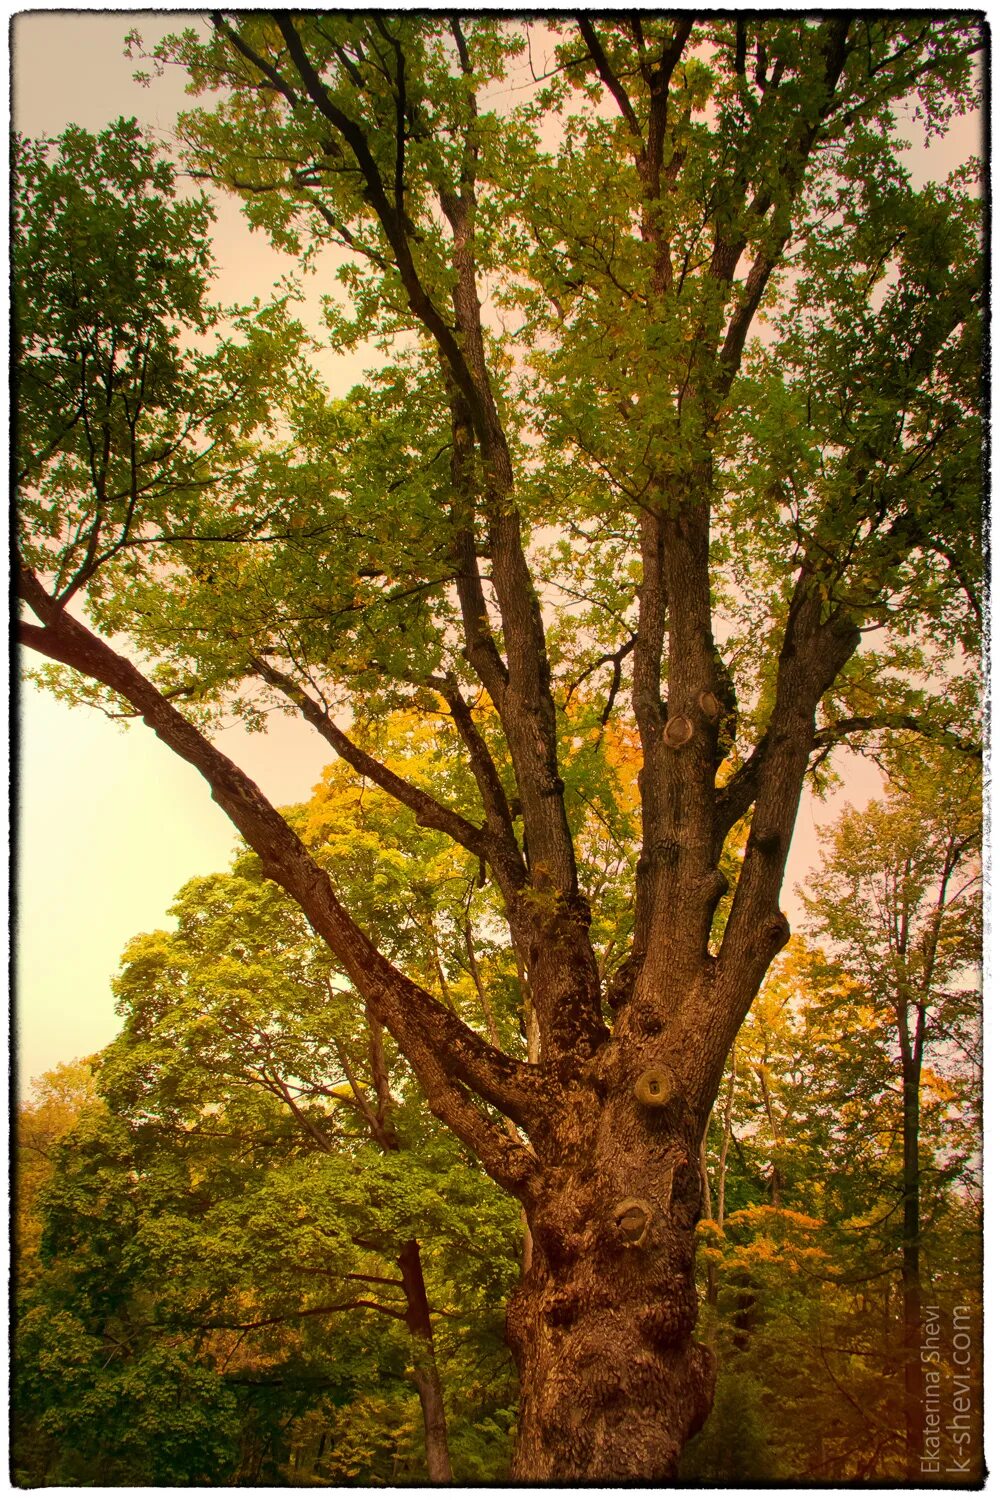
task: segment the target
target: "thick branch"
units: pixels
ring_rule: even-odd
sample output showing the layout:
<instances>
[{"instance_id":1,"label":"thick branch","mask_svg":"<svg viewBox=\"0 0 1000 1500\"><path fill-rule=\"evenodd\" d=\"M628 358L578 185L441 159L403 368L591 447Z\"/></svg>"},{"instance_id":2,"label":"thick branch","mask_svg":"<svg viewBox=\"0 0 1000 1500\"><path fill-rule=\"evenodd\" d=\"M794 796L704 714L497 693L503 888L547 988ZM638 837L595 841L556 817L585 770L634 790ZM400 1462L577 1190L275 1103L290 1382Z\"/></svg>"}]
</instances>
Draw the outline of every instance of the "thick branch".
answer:
<instances>
[{"instance_id":1,"label":"thick branch","mask_svg":"<svg viewBox=\"0 0 1000 1500\"><path fill-rule=\"evenodd\" d=\"M637 905L634 951L637 956L644 952L651 916L651 884L648 877L648 868L656 835L656 818L650 781L665 717L661 696L661 674L667 603L664 573L664 522L660 513L644 509L640 518L642 573L639 595L639 612L633 663L632 701L643 753L643 767L639 777L643 831L643 850L637 875Z\"/></svg>"},{"instance_id":2,"label":"thick branch","mask_svg":"<svg viewBox=\"0 0 1000 1500\"><path fill-rule=\"evenodd\" d=\"M849 617L839 612L824 620L824 606L809 567L801 571L793 597L780 656L775 701L757 765L755 806L741 872L719 954L715 988L720 1008L730 1010L729 1024L734 1034L772 958L788 939L788 925L777 904L805 773L814 744L816 707L859 644L860 634Z\"/></svg>"},{"instance_id":3,"label":"thick branch","mask_svg":"<svg viewBox=\"0 0 1000 1500\"><path fill-rule=\"evenodd\" d=\"M708 572L709 516L709 475L699 467L682 483L660 476L641 519L642 574L633 676L633 700L644 754L640 780L642 815L642 850L637 872L634 960L644 962L636 994L666 994L675 973L694 971L705 961L713 911L726 886L713 859L715 773L723 693L713 644ZM663 660L665 634L667 645L666 673ZM715 701L717 707L707 712L703 705Z\"/></svg>"},{"instance_id":4,"label":"thick branch","mask_svg":"<svg viewBox=\"0 0 1000 1500\"><path fill-rule=\"evenodd\" d=\"M476 510L476 494L471 412L460 391L453 390L451 402L452 450L451 456L452 518L455 528L456 585L462 617L465 644L463 652L495 704L499 704L509 681L508 669L500 653L492 630L478 561L475 532Z\"/></svg>"},{"instance_id":5,"label":"thick branch","mask_svg":"<svg viewBox=\"0 0 1000 1500\"><path fill-rule=\"evenodd\" d=\"M577 16L577 23L582 37L601 80L617 105L631 132L638 140L642 141L642 132L633 107L626 91L620 80L613 71L603 47L590 19L585 13Z\"/></svg>"},{"instance_id":6,"label":"thick branch","mask_svg":"<svg viewBox=\"0 0 1000 1500\"><path fill-rule=\"evenodd\" d=\"M469 658L496 704L511 752L536 879L544 870L544 883L571 901L577 896L576 862L558 774L556 719L543 618L522 543L520 515L512 503L513 479L509 451L490 388L475 271L475 186L468 160L460 197L444 192L441 202L453 230L453 260L456 278L453 296L456 320L473 374L482 391L488 426L488 440L482 441L485 509L493 585L502 623L507 669L500 673L475 568L473 537L476 493L469 456L462 457L463 413L461 396L453 401L453 475L461 518L459 580Z\"/></svg>"},{"instance_id":7,"label":"thick branch","mask_svg":"<svg viewBox=\"0 0 1000 1500\"><path fill-rule=\"evenodd\" d=\"M487 500L490 552L507 656L503 660L491 628L478 561L475 532L476 490L471 437L471 413L462 392L452 390L452 476L457 590L462 614L466 656L495 705L509 745L532 856L557 890L573 899L576 893L576 869L556 761L555 712L551 695L544 627L520 538L520 520L509 500L509 458L502 432L495 432L484 454L490 478ZM461 198L445 196L445 209L454 230L457 279L455 294L456 315L480 383L488 387L472 249L474 194L472 182L465 182ZM467 709L457 693L448 699L472 757L490 828L512 877L520 885L521 858L513 836L506 800L489 757L475 732ZM510 909L512 891L505 891Z\"/></svg>"},{"instance_id":8,"label":"thick branch","mask_svg":"<svg viewBox=\"0 0 1000 1500\"><path fill-rule=\"evenodd\" d=\"M715 836L716 858L720 856L727 836L736 823L748 812L756 798L762 768L768 749L768 739L766 731L748 759L724 786L718 790L716 797Z\"/></svg>"},{"instance_id":9,"label":"thick branch","mask_svg":"<svg viewBox=\"0 0 1000 1500\"><path fill-rule=\"evenodd\" d=\"M514 831L512 815L498 771L488 748L475 723L472 712L454 679L434 679L432 684L446 700L457 730L465 746L484 808L490 863L512 917L518 895L528 880L528 871Z\"/></svg>"},{"instance_id":10,"label":"thick branch","mask_svg":"<svg viewBox=\"0 0 1000 1500\"><path fill-rule=\"evenodd\" d=\"M159 737L208 781L213 796L263 862L264 874L283 887L299 905L316 932L330 947L354 984L399 1043L426 1091L431 1109L479 1155L488 1172L513 1191L524 1191L533 1171L533 1154L515 1144L469 1099L463 1084L529 1129L537 1122L537 1093L532 1070L492 1048L439 1001L401 974L386 960L341 906L327 876L255 784L179 713L135 667L52 602L32 574L23 571L18 579L21 596L45 626L21 625L21 642L105 685L131 703Z\"/></svg>"}]
</instances>

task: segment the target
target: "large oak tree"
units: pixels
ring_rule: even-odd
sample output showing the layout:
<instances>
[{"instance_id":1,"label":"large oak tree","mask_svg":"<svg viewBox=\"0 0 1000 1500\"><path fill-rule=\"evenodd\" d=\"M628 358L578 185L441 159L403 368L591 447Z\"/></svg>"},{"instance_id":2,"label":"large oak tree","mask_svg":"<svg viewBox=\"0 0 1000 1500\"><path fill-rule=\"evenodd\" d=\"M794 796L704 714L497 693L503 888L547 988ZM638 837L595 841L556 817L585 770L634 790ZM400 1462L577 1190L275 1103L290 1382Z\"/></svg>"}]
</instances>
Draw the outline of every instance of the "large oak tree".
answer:
<instances>
[{"instance_id":1,"label":"large oak tree","mask_svg":"<svg viewBox=\"0 0 1000 1500\"><path fill-rule=\"evenodd\" d=\"M208 41L190 32L163 50L214 97L180 126L192 170L244 198L251 221L315 266L339 265L326 313L339 347L376 343L383 353L367 385L334 402L313 372L287 305L258 306L229 321L204 307L205 210L171 197L170 175L128 129L19 151L16 205L18 445L22 643L73 673L42 669L61 691L135 713L192 765L406 1055L434 1111L525 1208L533 1254L507 1316L523 1390L514 1477L533 1480L667 1478L712 1401L711 1357L692 1338L700 1141L735 1034L789 928L778 901L802 785L835 746L907 730L963 745L974 739L979 560L979 208L974 164L919 190L904 167L904 123L938 134L975 103L976 16L596 17L557 23L555 57L539 79L540 31L498 18L272 13L214 15ZM301 713L349 765L467 853L496 891L516 960L528 1047L504 1051L384 954L287 823L206 732L220 706L256 719L275 702ZM436 778L407 779L377 757L378 719L400 706L437 719L448 745ZM603 912L607 838L631 872L632 901ZM632 757L638 803L610 795Z\"/></svg>"}]
</instances>

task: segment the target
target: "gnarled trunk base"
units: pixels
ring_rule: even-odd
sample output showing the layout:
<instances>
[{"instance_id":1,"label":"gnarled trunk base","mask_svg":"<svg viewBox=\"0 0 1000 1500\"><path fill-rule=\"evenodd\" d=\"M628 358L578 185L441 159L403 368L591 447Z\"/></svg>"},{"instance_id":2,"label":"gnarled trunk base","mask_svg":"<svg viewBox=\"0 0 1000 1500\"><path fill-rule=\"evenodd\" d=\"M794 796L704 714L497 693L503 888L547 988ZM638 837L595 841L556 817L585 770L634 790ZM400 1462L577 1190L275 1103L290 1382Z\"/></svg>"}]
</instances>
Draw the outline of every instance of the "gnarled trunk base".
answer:
<instances>
[{"instance_id":1,"label":"gnarled trunk base","mask_svg":"<svg viewBox=\"0 0 1000 1500\"><path fill-rule=\"evenodd\" d=\"M537 1483L565 1481L617 1482L630 1480L669 1481L675 1478L684 1443L700 1429L710 1410L714 1386L714 1359L708 1349L690 1339L677 1346L659 1347L644 1329L658 1310L644 1305L627 1304L583 1317L571 1332L553 1329L531 1295L517 1304L512 1319L534 1345L529 1360L521 1360L522 1400L512 1479Z\"/></svg>"},{"instance_id":2,"label":"gnarled trunk base","mask_svg":"<svg viewBox=\"0 0 1000 1500\"><path fill-rule=\"evenodd\" d=\"M521 1409L512 1478L536 1483L673 1480L684 1444L702 1425L710 1410L714 1386L714 1356L692 1338L698 1308L693 1276L694 1232L701 1200L696 1145L662 1137L647 1143L644 1163L624 1146L620 1136L587 1172L567 1173L530 1215L535 1250L532 1265L508 1306L507 1332L521 1378Z\"/></svg>"}]
</instances>

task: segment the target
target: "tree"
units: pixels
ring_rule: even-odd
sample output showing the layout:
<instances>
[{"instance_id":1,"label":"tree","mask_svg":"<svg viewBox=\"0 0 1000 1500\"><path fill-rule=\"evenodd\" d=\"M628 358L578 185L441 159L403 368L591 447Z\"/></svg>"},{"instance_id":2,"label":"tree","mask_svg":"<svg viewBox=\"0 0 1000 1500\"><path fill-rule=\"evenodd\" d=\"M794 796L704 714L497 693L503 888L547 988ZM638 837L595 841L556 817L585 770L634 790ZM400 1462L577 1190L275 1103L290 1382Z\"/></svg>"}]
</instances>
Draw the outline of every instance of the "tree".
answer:
<instances>
[{"instance_id":1,"label":"tree","mask_svg":"<svg viewBox=\"0 0 1000 1500\"><path fill-rule=\"evenodd\" d=\"M698 1330L720 1359L719 1393L709 1422L683 1456L683 1478L737 1482L752 1471L769 1480L906 1479L914 1458L905 1415L906 1307L902 1242L904 1169L902 1099L894 1010L862 978L854 962L846 966L796 938L768 977L734 1048L733 1066L708 1137L705 1166L716 1205L723 1176L727 1209L720 1229L717 1212L700 1225L700 1280L707 1289ZM947 1046L932 1043L925 1059L920 1119L920 1254L928 1307L940 1307L945 1323L956 1306L975 1325L980 1272L978 1096L975 999L959 969L951 975ZM833 901L834 876L820 869L815 879L826 886L837 926L854 929L863 919L849 883ZM874 885L874 850L868 849L864 879ZM767 1056L767 1100L760 1079L761 1056ZM975 891L968 944L976 945ZM780 1207L774 1206L775 1168L780 1182ZM931 774L938 788L949 778Z\"/></svg>"},{"instance_id":2,"label":"tree","mask_svg":"<svg viewBox=\"0 0 1000 1500\"><path fill-rule=\"evenodd\" d=\"M291 1151L336 1155L341 1123L328 1117L328 1109L347 1111L376 1151L339 1158L340 1172L327 1172L320 1191L343 1204L359 1192L377 1201L383 1194L378 1154L400 1150L380 1026L372 1021L354 1044L353 1066L343 1036L344 1008L331 1003L330 979L274 889L236 872L228 879L195 882L175 908L181 927L176 937L161 932L133 944L117 990L128 1007L128 1021L106 1061L111 1098L145 1118L164 1110L168 1129L257 1133L230 1098L231 1087L270 1094L280 1113L290 1112L297 1144ZM423 1408L428 1479L437 1484L451 1481L445 1415L419 1243L415 1235L394 1240L391 1223L361 1221L356 1232L360 1259L320 1269L322 1297L299 1294L291 1307L283 1275L277 1279L279 1307L211 1314L238 1320L225 1325L243 1332L303 1317L369 1309L405 1321L410 1336L413 1377ZM271 1223L266 1232L286 1270L294 1236L285 1245ZM255 1222L243 1243L244 1250L259 1244L263 1226ZM209 1127L198 1117L212 1111ZM275 1180L269 1194L281 1197Z\"/></svg>"},{"instance_id":3,"label":"tree","mask_svg":"<svg viewBox=\"0 0 1000 1500\"><path fill-rule=\"evenodd\" d=\"M16 1125L15 1234L19 1287L27 1286L34 1275L41 1230L39 1218L39 1197L51 1174L57 1144L89 1106L95 1103L91 1065L84 1061L74 1061L57 1067L32 1080L31 1097L18 1109Z\"/></svg>"},{"instance_id":4,"label":"tree","mask_svg":"<svg viewBox=\"0 0 1000 1500\"><path fill-rule=\"evenodd\" d=\"M316 1152L331 1159L321 1175L294 1173L290 1188L272 1171L269 1190L279 1197L304 1193L334 1199L354 1254L320 1272L321 1282L304 1275L296 1295L287 1283L296 1236L272 1230L277 1305L227 1313L243 1331L308 1317L367 1309L404 1322L409 1336L408 1369L421 1401L428 1479L437 1484L452 1479L444 1404L419 1236L434 1232L438 1262L446 1235L469 1238L467 1219L479 1218L481 1251L493 1264L479 1267L474 1279L480 1289L504 1283L497 1210L479 1194L468 1203L452 1182L457 1164L428 1144L427 1122L415 1119L413 1102L402 1114L392 1086L400 1071L387 1055L382 1030L283 893L260 877L257 859L243 857L230 875L192 881L174 907L179 931L146 935L132 943L116 987L125 1021L121 1035L104 1055L100 1085L117 1113L138 1128L156 1121L169 1140L182 1131L242 1139L240 1150L259 1152L271 1133L277 1160ZM324 863L335 856L339 837L352 846L356 908L363 911L392 861L389 820L372 797L343 828L347 798L334 777L298 824L321 831ZM248 1094L269 1096L279 1116L287 1114L290 1132L260 1116L260 1105L240 1102ZM366 835L374 822L386 837L372 864L363 857ZM422 1159L433 1156L441 1182L433 1192L434 1171ZM260 1245L258 1224L245 1244ZM395 934L397 948L407 947L406 932ZM324 1220L317 1206L309 1218Z\"/></svg>"},{"instance_id":5,"label":"tree","mask_svg":"<svg viewBox=\"0 0 1000 1500\"><path fill-rule=\"evenodd\" d=\"M289 1454L302 1424L342 1427L329 1413L364 1404L372 1437L385 1427L388 1407L405 1430L408 1417L399 1392L409 1383L420 1397L424 1432L389 1448L395 1466L380 1474L376 1455L358 1455L361 1478L451 1479L441 1376L432 1327L444 1312L479 1358L503 1354L500 1307L515 1268L518 1227L511 1206L430 1120L354 993L340 984L298 911L244 854L230 874L191 881L176 902L177 931L146 934L130 943L116 987L125 1026L97 1061L96 1087L106 1107L65 1141L45 1202L44 1274L26 1300L19 1387L22 1424L44 1430L55 1443L31 1479L78 1482L96 1467L124 1482L287 1482ZM157 1445L160 1467L145 1465L131 1418L92 1431L94 1407L73 1364L72 1327L104 1401L129 1403L187 1362L193 1383L177 1393ZM198 1403L204 1396L211 1416L221 1401L230 1415L214 1447L172 1442L170 1433L199 1428ZM471 1426L464 1394L451 1386L461 1431ZM487 1415L513 1374L508 1366L485 1403ZM478 1461L488 1461L500 1441L478 1443ZM299 1483L312 1465L297 1452Z\"/></svg>"},{"instance_id":6,"label":"tree","mask_svg":"<svg viewBox=\"0 0 1000 1500\"><path fill-rule=\"evenodd\" d=\"M907 1476L919 1479L924 1430L922 1344L922 1182L958 1171L964 1163L937 1151L930 1161L922 1150L921 1125L933 1076L927 1076L932 1059L941 1077L961 1076L964 1097L978 1098L978 969L982 948L981 905L981 798L978 778L969 766L956 766L939 756L926 759L891 791L885 804L871 803L861 812L849 809L828 834L826 864L812 878L807 903L813 928L862 987L863 997L879 1017L882 1045L894 1050L900 1105L896 1126L903 1146L898 1203L902 1210L902 1270Z\"/></svg>"},{"instance_id":7,"label":"tree","mask_svg":"<svg viewBox=\"0 0 1000 1500\"><path fill-rule=\"evenodd\" d=\"M14 1325L15 1329L40 1275L39 1252L43 1228L42 1205L45 1189L55 1169L59 1141L95 1103L92 1070L88 1062L78 1061L61 1065L32 1080L30 1097L18 1107L16 1121L13 1196L13 1242L15 1270ZM22 1476L44 1469L50 1444L31 1422L23 1419L23 1413L14 1412L11 1427L12 1472L16 1482L23 1482Z\"/></svg>"},{"instance_id":8,"label":"tree","mask_svg":"<svg viewBox=\"0 0 1000 1500\"><path fill-rule=\"evenodd\" d=\"M326 316L341 347L374 339L386 360L365 387L333 402L294 352L291 325L261 314L207 358L211 372L274 370L272 426L265 396L223 407L207 473L163 492L130 483L131 434L143 425L122 357L151 334L122 325L98 418L45 372L81 363L50 280L24 274L47 246L39 225L83 222L79 199L40 151L21 158L13 248L20 275L19 379L49 418L19 424L24 525L18 573L23 645L72 670L61 691L113 699L197 767L272 879L292 897L407 1058L434 1112L525 1208L532 1258L507 1313L523 1394L513 1475L521 1480L667 1478L711 1405L712 1359L695 1340L694 1231L701 1205L700 1141L735 1035L789 926L777 903L803 781L835 744L912 729L970 749L976 738L975 655L979 618L979 207L974 163L926 191L912 188L900 159L899 110L937 134L975 102L976 17L594 18L555 24L556 62L520 108L501 96L538 37L501 18L215 15L209 41L187 32L163 51L218 100L181 123L190 169L244 196L250 220L309 261L329 246L344 260ZM237 706L253 723L274 703L300 711L352 768L473 857L500 900L530 1021L528 1054L502 1049L384 954L288 824L203 731L215 708ZM438 719L452 746L429 790L380 761L367 726L397 707ZM615 757L621 746L638 762L638 805L607 816ZM633 882L605 917L591 852L604 848ZM121 169L102 157L81 175L99 227ZM126 474L109 494L103 453ZM192 432L175 437L177 463L193 454ZM730 898L722 864L743 854ZM67 607L82 597L94 629Z\"/></svg>"}]
</instances>

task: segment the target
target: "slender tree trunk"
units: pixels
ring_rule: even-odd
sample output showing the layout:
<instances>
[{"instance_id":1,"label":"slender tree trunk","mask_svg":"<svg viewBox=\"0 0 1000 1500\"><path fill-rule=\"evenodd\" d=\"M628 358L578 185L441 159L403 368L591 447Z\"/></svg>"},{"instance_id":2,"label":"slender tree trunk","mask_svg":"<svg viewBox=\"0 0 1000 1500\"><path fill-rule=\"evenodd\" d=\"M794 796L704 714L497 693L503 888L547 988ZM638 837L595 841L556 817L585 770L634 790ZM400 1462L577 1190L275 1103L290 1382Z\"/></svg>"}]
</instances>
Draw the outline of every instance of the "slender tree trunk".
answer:
<instances>
[{"instance_id":1,"label":"slender tree trunk","mask_svg":"<svg viewBox=\"0 0 1000 1500\"><path fill-rule=\"evenodd\" d=\"M904 1368L907 1476L912 1480L920 1479L920 1456L923 1451L922 1371L920 1355L922 1312L920 1259L919 1106L919 1074L911 1064L904 1069L903 1086L903 1228L902 1273L904 1340Z\"/></svg>"},{"instance_id":2,"label":"slender tree trunk","mask_svg":"<svg viewBox=\"0 0 1000 1500\"><path fill-rule=\"evenodd\" d=\"M725 1193L728 1152L732 1128L732 1113L736 1075L735 1051L732 1052L730 1063L730 1070L725 1104L723 1114L723 1125L717 1179L716 1206L716 1221L720 1229L724 1228L725 1212Z\"/></svg>"},{"instance_id":3,"label":"slender tree trunk","mask_svg":"<svg viewBox=\"0 0 1000 1500\"><path fill-rule=\"evenodd\" d=\"M702 1196L701 1215L703 1219L711 1219L713 1215L711 1188L707 1164L707 1126L706 1132L702 1137L699 1149L699 1170L701 1181Z\"/></svg>"},{"instance_id":4,"label":"slender tree trunk","mask_svg":"<svg viewBox=\"0 0 1000 1500\"><path fill-rule=\"evenodd\" d=\"M397 1258L401 1273L406 1306L405 1318L411 1341L412 1379L420 1399L423 1421L428 1479L432 1484L450 1483L452 1478L444 1404L418 1240L413 1238L406 1242ZM392 1123L393 1102L383 1042L382 1028L370 1007L366 1007L371 1075L376 1098L376 1108L373 1112L342 1054L342 1059L359 1106L377 1143L386 1151L400 1151L400 1142Z\"/></svg>"},{"instance_id":5,"label":"slender tree trunk","mask_svg":"<svg viewBox=\"0 0 1000 1500\"><path fill-rule=\"evenodd\" d=\"M766 1064L763 1063L756 1069L762 1092L762 1096L771 1133L773 1150L776 1157L784 1145L784 1138L776 1120L767 1079ZM770 1183L770 1202L772 1207L777 1208L781 1206L782 1179L780 1166L777 1159L774 1159L771 1166Z\"/></svg>"},{"instance_id":6,"label":"slender tree trunk","mask_svg":"<svg viewBox=\"0 0 1000 1500\"><path fill-rule=\"evenodd\" d=\"M407 1305L406 1322L410 1334L413 1380L419 1395L423 1417L428 1478L433 1485L451 1483L453 1478L448 1447L446 1418L441 1383L436 1361L429 1307L424 1280L418 1242L412 1238L404 1246L396 1261L401 1271Z\"/></svg>"},{"instance_id":7,"label":"slender tree trunk","mask_svg":"<svg viewBox=\"0 0 1000 1500\"><path fill-rule=\"evenodd\" d=\"M699 1148L699 1170L702 1196L701 1215L703 1219L713 1219L713 1206L711 1188L707 1162L707 1143L708 1125L706 1125ZM717 1268L714 1259L708 1259L705 1296L708 1306L715 1308L718 1298L718 1281Z\"/></svg>"}]
</instances>

